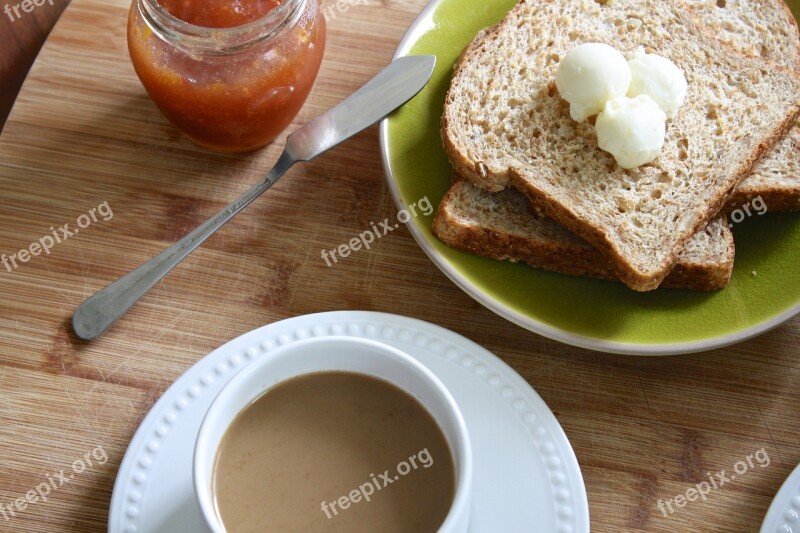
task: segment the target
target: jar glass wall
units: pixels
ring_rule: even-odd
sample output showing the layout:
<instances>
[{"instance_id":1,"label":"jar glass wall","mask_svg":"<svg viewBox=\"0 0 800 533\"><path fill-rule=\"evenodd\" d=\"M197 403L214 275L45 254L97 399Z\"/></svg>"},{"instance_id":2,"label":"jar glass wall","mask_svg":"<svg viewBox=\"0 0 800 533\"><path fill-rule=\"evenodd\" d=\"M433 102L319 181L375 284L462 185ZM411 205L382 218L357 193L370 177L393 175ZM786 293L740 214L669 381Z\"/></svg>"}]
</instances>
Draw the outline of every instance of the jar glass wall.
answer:
<instances>
[{"instance_id":1,"label":"jar glass wall","mask_svg":"<svg viewBox=\"0 0 800 533\"><path fill-rule=\"evenodd\" d=\"M219 151L242 152L257 149L271 142L289 125L304 103L312 87L320 66L325 44L325 22L316 0L275 0L265 9L265 0L163 0L163 5L156 0L133 0L128 21L128 45L134 67L147 92L166 117L188 137L200 145ZM258 17L247 22L248 13L240 9L250 1L254 7L249 16ZM224 7L235 2L236 9L210 9L208 4ZM199 22L201 26L181 19Z\"/></svg>"}]
</instances>

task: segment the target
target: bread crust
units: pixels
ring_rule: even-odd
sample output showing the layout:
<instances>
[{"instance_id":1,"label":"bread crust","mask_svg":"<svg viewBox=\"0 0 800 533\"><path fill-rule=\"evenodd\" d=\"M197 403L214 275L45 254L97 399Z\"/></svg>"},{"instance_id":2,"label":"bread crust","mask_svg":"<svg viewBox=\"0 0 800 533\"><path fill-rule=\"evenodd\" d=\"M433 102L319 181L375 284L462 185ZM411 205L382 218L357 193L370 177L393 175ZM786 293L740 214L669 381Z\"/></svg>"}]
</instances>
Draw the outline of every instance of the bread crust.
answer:
<instances>
[{"instance_id":1,"label":"bread crust","mask_svg":"<svg viewBox=\"0 0 800 533\"><path fill-rule=\"evenodd\" d=\"M493 192L499 192L510 185L510 181L507 177L490 174L484 162L480 161L472 161L447 134L451 126L447 113L442 113L440 132L445 153L458 174L484 189ZM481 30L464 50L456 63L450 87L445 98L445 108L453 101L453 89L457 80L464 75L463 67L474 56L485 51L488 46L492 46L497 40L496 30L512 15L513 9L502 21L487 30Z\"/></svg>"},{"instance_id":2,"label":"bread crust","mask_svg":"<svg viewBox=\"0 0 800 533\"><path fill-rule=\"evenodd\" d=\"M488 224L483 225L462 223L452 212L453 205L458 203L458 195L462 192L456 175L456 183L450 188L437 208L431 230L437 238L452 248L492 259L526 263L530 266L574 276L585 276L599 279L619 281L615 268L602 254L588 245L576 239L566 242L541 235L518 235L493 228ZM722 264L709 264L685 259L681 260L665 279L660 287L698 291L712 291L721 289L728 284L733 269L734 245L732 234L726 230L723 235L727 252L721 255L726 259ZM537 217L531 210L530 217Z\"/></svg>"},{"instance_id":3,"label":"bread crust","mask_svg":"<svg viewBox=\"0 0 800 533\"><path fill-rule=\"evenodd\" d=\"M760 198L766 206L769 212L783 212L800 211L800 187L795 187L792 192L784 188L772 190L766 189L760 189L753 191L742 191L737 189L731 197L726 202L724 211L728 214L752 205L754 199Z\"/></svg>"},{"instance_id":4,"label":"bread crust","mask_svg":"<svg viewBox=\"0 0 800 533\"><path fill-rule=\"evenodd\" d=\"M661 286L667 288L685 288L697 291L712 291L726 287L730 281L733 270L735 258L735 246L732 233L728 231L723 234L726 241L727 253L723 255L727 258L722 268L710 269L703 265L697 263L683 262L678 262L673 269L664 280Z\"/></svg>"}]
</instances>

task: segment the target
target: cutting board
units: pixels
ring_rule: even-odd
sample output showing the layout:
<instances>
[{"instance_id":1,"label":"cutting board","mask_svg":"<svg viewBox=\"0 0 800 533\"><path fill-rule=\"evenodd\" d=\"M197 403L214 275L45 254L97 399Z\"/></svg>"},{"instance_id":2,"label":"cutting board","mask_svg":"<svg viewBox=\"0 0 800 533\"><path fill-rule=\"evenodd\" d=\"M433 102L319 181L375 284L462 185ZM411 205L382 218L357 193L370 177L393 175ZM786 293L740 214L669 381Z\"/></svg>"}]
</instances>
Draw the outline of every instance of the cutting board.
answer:
<instances>
[{"instance_id":1,"label":"cutting board","mask_svg":"<svg viewBox=\"0 0 800 533\"><path fill-rule=\"evenodd\" d=\"M758 338L717 352L664 359L648 359L592 353L540 338L497 317L461 292L429 261L404 228L329 267L320 252L338 247L379 221L397 215L382 173L376 127L309 164L295 167L271 191L213 237L152 290L123 320L97 342L83 343L72 335L67 322L76 306L87 297L157 253L243 192L268 170L280 152L282 140L254 154L235 156L209 153L186 140L162 117L142 88L131 67L125 45L126 1L73 0L51 35L27 79L0 140L0 252L10 256L49 236L63 240L9 268L0 265L0 507L0 532L103 531L116 472L127 445L143 416L174 379L210 351L246 331L289 317L326 310L357 309L392 312L434 322L469 337L503 358L527 379L554 410L574 446L586 480L594 531L756 531L777 488L800 458L800 320ZM314 91L290 130L320 114L351 93L389 62L398 40L425 3L421 0L331 2L329 37L324 63ZM671 498L763 448L772 462L667 517L657 507L658 500ZM42 500L11 516L1 510L62 471L74 474Z\"/></svg>"}]
</instances>

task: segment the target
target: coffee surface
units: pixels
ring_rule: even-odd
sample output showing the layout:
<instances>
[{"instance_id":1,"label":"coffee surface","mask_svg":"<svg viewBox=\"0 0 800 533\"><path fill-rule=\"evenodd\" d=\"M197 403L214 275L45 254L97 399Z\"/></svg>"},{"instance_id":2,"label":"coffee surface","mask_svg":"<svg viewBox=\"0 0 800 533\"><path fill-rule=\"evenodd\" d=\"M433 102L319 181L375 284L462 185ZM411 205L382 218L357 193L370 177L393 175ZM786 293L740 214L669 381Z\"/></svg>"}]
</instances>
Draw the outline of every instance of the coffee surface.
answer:
<instances>
[{"instance_id":1,"label":"coffee surface","mask_svg":"<svg viewBox=\"0 0 800 533\"><path fill-rule=\"evenodd\" d=\"M274 387L241 412L224 435L216 459L213 486L219 515L229 533L259 532L337 532L424 533L437 531L449 511L455 492L455 467L446 439L433 418L417 400L392 384L364 375L342 372L323 372L291 379Z\"/></svg>"}]
</instances>

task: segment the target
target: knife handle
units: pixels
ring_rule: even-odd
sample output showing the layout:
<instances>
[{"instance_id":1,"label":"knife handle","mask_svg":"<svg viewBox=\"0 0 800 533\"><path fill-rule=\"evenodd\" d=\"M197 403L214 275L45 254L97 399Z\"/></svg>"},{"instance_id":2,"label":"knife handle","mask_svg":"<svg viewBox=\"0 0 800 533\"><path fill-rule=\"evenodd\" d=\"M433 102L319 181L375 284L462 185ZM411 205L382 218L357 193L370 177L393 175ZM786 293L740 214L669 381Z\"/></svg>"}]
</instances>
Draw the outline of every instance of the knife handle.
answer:
<instances>
[{"instance_id":1,"label":"knife handle","mask_svg":"<svg viewBox=\"0 0 800 533\"><path fill-rule=\"evenodd\" d=\"M91 340L101 335L117 321L151 288L173 268L220 228L267 190L296 162L286 149L267 177L222 210L184 237L148 261L112 283L83 302L75 311L72 318L73 329L78 337L85 340Z\"/></svg>"}]
</instances>

